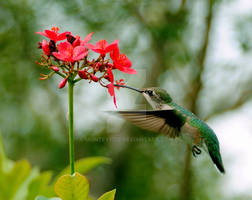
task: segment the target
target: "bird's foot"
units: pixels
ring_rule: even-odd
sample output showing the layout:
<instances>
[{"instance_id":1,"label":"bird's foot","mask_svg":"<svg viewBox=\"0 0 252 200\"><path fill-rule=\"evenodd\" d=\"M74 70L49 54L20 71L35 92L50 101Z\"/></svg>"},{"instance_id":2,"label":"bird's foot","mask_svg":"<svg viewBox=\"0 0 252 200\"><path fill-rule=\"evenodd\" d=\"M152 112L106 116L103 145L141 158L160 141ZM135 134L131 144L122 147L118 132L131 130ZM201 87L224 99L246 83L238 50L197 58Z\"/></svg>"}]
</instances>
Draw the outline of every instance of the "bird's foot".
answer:
<instances>
[{"instance_id":1,"label":"bird's foot","mask_svg":"<svg viewBox=\"0 0 252 200\"><path fill-rule=\"evenodd\" d=\"M195 145L193 145L192 149L192 153L194 157L197 157L197 155L201 154L201 149L200 149Z\"/></svg>"}]
</instances>

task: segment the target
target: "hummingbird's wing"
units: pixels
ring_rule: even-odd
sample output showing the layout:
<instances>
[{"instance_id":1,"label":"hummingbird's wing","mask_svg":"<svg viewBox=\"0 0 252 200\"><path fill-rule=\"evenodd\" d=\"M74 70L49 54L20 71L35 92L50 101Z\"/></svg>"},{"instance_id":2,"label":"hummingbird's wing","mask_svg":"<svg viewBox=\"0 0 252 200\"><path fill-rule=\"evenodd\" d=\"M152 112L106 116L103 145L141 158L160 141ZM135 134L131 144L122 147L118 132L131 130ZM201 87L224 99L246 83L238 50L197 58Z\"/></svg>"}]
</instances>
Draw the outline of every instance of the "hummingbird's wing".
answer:
<instances>
[{"instance_id":1,"label":"hummingbird's wing","mask_svg":"<svg viewBox=\"0 0 252 200\"><path fill-rule=\"evenodd\" d=\"M153 110L149 111L115 111L115 112L120 114L122 117L131 122L135 125L148 130L160 133L167 135L172 138L178 137L180 133L180 129L183 125L185 123L185 119L182 115L178 115L174 110Z\"/></svg>"}]
</instances>

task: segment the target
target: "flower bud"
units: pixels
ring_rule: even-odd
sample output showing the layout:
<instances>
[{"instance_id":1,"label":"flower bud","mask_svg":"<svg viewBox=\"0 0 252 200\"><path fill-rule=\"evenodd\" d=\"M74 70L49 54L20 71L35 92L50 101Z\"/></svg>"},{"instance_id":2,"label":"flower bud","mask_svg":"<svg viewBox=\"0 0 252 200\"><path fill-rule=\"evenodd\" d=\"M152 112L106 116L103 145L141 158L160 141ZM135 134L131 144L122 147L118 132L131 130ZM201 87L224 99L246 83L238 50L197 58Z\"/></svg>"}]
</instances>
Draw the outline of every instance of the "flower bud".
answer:
<instances>
[{"instance_id":1,"label":"flower bud","mask_svg":"<svg viewBox=\"0 0 252 200\"><path fill-rule=\"evenodd\" d=\"M102 64L99 62L98 62L94 64L97 69L99 69Z\"/></svg>"},{"instance_id":2,"label":"flower bud","mask_svg":"<svg viewBox=\"0 0 252 200\"><path fill-rule=\"evenodd\" d=\"M52 66L51 69L56 72L60 71L58 70L60 69L56 66Z\"/></svg>"},{"instance_id":3,"label":"flower bud","mask_svg":"<svg viewBox=\"0 0 252 200\"><path fill-rule=\"evenodd\" d=\"M76 38L70 34L66 34L67 41L72 44L74 43L72 42L74 42Z\"/></svg>"},{"instance_id":4,"label":"flower bud","mask_svg":"<svg viewBox=\"0 0 252 200\"><path fill-rule=\"evenodd\" d=\"M113 64L111 63L107 63L107 67L112 68L113 68Z\"/></svg>"},{"instance_id":5,"label":"flower bud","mask_svg":"<svg viewBox=\"0 0 252 200\"><path fill-rule=\"evenodd\" d=\"M88 77L85 70L82 70L78 71L78 74L80 78L84 79L88 79Z\"/></svg>"},{"instance_id":6,"label":"flower bud","mask_svg":"<svg viewBox=\"0 0 252 200\"><path fill-rule=\"evenodd\" d=\"M46 40L43 40L41 44L42 48L43 51L45 55L50 56L51 54L50 48Z\"/></svg>"},{"instance_id":7,"label":"flower bud","mask_svg":"<svg viewBox=\"0 0 252 200\"><path fill-rule=\"evenodd\" d=\"M63 86L64 88L67 82L67 78L63 79L59 84L59 89L63 88Z\"/></svg>"},{"instance_id":8,"label":"flower bud","mask_svg":"<svg viewBox=\"0 0 252 200\"><path fill-rule=\"evenodd\" d=\"M94 76L96 75L91 74L91 78L94 82L98 82L99 81L98 77Z\"/></svg>"},{"instance_id":9,"label":"flower bud","mask_svg":"<svg viewBox=\"0 0 252 200\"><path fill-rule=\"evenodd\" d=\"M42 48L42 43L40 42L38 42L38 44L37 48L40 49Z\"/></svg>"},{"instance_id":10,"label":"flower bud","mask_svg":"<svg viewBox=\"0 0 252 200\"><path fill-rule=\"evenodd\" d=\"M56 45L54 41L52 40L49 41L49 46L50 52L55 52L56 50Z\"/></svg>"}]
</instances>

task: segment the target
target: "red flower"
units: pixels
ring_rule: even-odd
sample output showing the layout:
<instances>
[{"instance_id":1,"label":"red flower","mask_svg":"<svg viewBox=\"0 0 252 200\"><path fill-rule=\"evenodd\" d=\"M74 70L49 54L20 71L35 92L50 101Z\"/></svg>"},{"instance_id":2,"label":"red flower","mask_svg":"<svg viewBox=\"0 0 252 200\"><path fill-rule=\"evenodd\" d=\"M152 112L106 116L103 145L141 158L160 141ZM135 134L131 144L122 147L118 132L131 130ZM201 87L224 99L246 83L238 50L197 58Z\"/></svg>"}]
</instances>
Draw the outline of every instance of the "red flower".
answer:
<instances>
[{"instance_id":1,"label":"red flower","mask_svg":"<svg viewBox=\"0 0 252 200\"><path fill-rule=\"evenodd\" d=\"M136 70L131 68L132 64L130 60L129 60L125 54L120 54L120 52L118 46L110 52L110 56L113 61L114 67L115 68L116 68L121 71L129 74L137 74L137 71Z\"/></svg>"},{"instance_id":2,"label":"red flower","mask_svg":"<svg viewBox=\"0 0 252 200\"><path fill-rule=\"evenodd\" d=\"M107 85L108 91L109 93L113 98L114 103L117 109L116 100L114 88L114 84L113 86L114 81L114 77L111 69L109 68L107 68L108 78L109 79L111 83Z\"/></svg>"},{"instance_id":3,"label":"red flower","mask_svg":"<svg viewBox=\"0 0 252 200\"><path fill-rule=\"evenodd\" d=\"M53 55L58 59L63 61L74 62L82 59L86 56L88 55L88 50L83 46L81 46L73 47L69 42L65 41L67 42L63 42L58 45L58 52L53 52Z\"/></svg>"},{"instance_id":4,"label":"red flower","mask_svg":"<svg viewBox=\"0 0 252 200\"><path fill-rule=\"evenodd\" d=\"M76 35L75 39L72 35L74 41L72 43L73 47L79 46L83 46L87 44L87 42L91 39L93 32L91 32L91 33L87 35L84 39L85 40L81 40L79 35ZM71 43L70 40L69 42Z\"/></svg>"},{"instance_id":5,"label":"red flower","mask_svg":"<svg viewBox=\"0 0 252 200\"><path fill-rule=\"evenodd\" d=\"M86 44L86 47L90 48L92 50L97 53L99 53L103 56L107 55L105 54L110 52L117 47L119 41L117 40L116 40L110 44L105 40L101 40L99 41L94 45L92 44Z\"/></svg>"},{"instance_id":6,"label":"red flower","mask_svg":"<svg viewBox=\"0 0 252 200\"><path fill-rule=\"evenodd\" d=\"M51 30L46 30L43 32L36 32L36 33L44 36L50 39L51 40L52 40L56 43L58 41L60 41L66 39L66 35L69 34L70 36L71 32L65 32L60 34L59 32L58 34L59 28L57 27L52 27Z\"/></svg>"},{"instance_id":7,"label":"red flower","mask_svg":"<svg viewBox=\"0 0 252 200\"><path fill-rule=\"evenodd\" d=\"M63 88L63 86L64 88L67 82L67 78L63 79L59 84L59 89Z\"/></svg>"},{"instance_id":8,"label":"red flower","mask_svg":"<svg viewBox=\"0 0 252 200\"><path fill-rule=\"evenodd\" d=\"M125 85L124 79L120 79L118 82L117 80L115 81L117 85ZM119 90L121 88L117 86L115 87Z\"/></svg>"}]
</instances>

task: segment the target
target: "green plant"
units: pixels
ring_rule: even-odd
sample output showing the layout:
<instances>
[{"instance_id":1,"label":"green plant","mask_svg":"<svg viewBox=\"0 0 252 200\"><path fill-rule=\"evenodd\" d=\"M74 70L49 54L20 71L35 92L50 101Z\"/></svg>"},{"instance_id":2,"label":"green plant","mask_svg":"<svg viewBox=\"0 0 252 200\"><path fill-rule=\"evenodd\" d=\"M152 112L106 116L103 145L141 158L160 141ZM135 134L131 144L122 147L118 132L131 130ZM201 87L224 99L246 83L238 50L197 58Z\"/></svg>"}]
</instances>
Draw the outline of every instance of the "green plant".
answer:
<instances>
[{"instance_id":1,"label":"green plant","mask_svg":"<svg viewBox=\"0 0 252 200\"><path fill-rule=\"evenodd\" d=\"M57 194L64 200L71 200L63 194L61 188L68 184L68 186L76 183L75 180L76 176L81 180L79 181L88 187L81 187L81 192L77 195L84 193L88 194L89 185L87 179L83 176L79 174L81 173L85 174L94 168L101 164L108 164L112 161L108 158L104 157L92 157L84 158L75 162L75 165L77 173L73 176L69 175L62 175L70 172L70 165L64 169L57 175L53 179L53 173L50 171L40 172L36 166L32 168L28 161L24 160L19 161L15 162L7 158L4 151L4 148L1 136L0 137L0 200L34 200L35 198L38 200L58 200L61 198L48 198L55 196L57 192ZM111 197L112 192L105 195L104 199L113 199L112 197L108 198L109 194ZM56 182L56 193L55 194L54 185ZM88 199L86 198L72 198L75 199ZM88 197L89 199L93 199L92 197ZM113 190L113 195L116 191ZM64 180L67 178L67 181ZM73 181L71 184L71 180Z\"/></svg>"}]
</instances>

